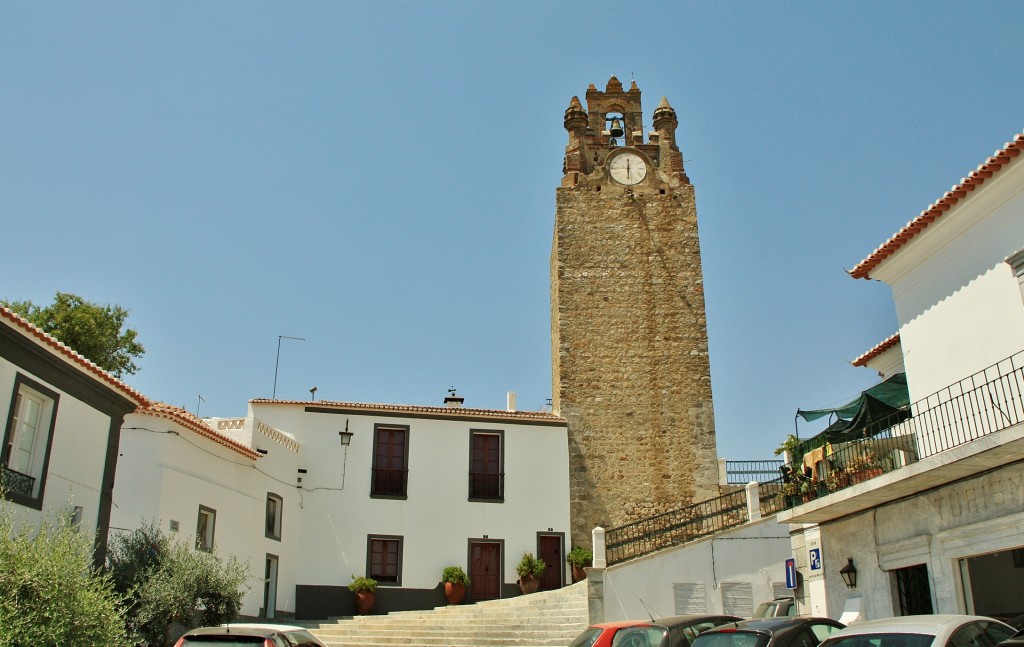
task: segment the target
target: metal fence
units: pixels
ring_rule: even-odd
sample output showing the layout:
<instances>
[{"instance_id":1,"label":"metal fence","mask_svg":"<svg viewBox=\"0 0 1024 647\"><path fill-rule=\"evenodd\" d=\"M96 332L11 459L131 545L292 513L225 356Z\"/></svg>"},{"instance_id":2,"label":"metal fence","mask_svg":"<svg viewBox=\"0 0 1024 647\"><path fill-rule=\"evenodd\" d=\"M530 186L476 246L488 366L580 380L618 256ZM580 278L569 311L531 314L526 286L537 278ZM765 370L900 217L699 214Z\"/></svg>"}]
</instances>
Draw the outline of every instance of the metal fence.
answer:
<instances>
[{"instance_id":1,"label":"metal fence","mask_svg":"<svg viewBox=\"0 0 1024 647\"><path fill-rule=\"evenodd\" d=\"M751 481L762 482L771 481L780 478L780 469L784 464L784 460L762 460L740 461L726 460L726 484L733 485L745 485Z\"/></svg>"},{"instance_id":2,"label":"metal fence","mask_svg":"<svg viewBox=\"0 0 1024 647\"><path fill-rule=\"evenodd\" d=\"M740 525L747 521L746 493L741 490L680 509L660 514L628 524L607 530L605 536L608 563L613 564L696 539L714 534L726 529Z\"/></svg>"},{"instance_id":3,"label":"metal fence","mask_svg":"<svg viewBox=\"0 0 1024 647\"><path fill-rule=\"evenodd\" d=\"M785 509L871 479L899 468L1024 422L1024 350L910 405L871 425L871 431L881 430L851 442L837 443L805 453L783 468L784 477L778 488Z\"/></svg>"}]
</instances>

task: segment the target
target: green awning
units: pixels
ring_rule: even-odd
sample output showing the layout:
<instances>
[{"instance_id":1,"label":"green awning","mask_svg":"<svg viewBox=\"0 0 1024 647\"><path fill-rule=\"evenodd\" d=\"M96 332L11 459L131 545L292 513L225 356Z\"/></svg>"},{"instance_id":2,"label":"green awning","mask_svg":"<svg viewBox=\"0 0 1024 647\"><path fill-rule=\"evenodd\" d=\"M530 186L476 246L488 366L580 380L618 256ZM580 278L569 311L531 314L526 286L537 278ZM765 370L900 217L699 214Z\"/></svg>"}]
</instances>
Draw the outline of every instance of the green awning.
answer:
<instances>
[{"instance_id":1,"label":"green awning","mask_svg":"<svg viewBox=\"0 0 1024 647\"><path fill-rule=\"evenodd\" d=\"M836 415L836 420L820 433L802 443L801 449L806 452L829 443L845 442L873 436L910 417L909 398L905 373L898 373L861 393L856 399L840 407L804 411L799 409L796 414L808 421L816 420L829 415Z\"/></svg>"}]
</instances>

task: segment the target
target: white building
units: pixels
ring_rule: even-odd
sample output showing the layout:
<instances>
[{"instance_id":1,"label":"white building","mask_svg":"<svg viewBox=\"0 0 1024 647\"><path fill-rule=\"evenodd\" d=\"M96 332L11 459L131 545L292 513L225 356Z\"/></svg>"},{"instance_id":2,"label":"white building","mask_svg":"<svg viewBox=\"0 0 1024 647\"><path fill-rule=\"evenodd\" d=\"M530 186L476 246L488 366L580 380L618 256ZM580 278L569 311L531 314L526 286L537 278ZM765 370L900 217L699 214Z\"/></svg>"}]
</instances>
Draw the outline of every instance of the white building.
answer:
<instances>
[{"instance_id":1,"label":"white building","mask_svg":"<svg viewBox=\"0 0 1024 647\"><path fill-rule=\"evenodd\" d=\"M5 422L0 460L4 496L0 504L13 509L19 522L37 525L47 520L48 515L67 514L85 531L97 533L95 559L99 565L104 562L111 509L111 492L114 483L121 425L125 414L148 402L143 396L9 310L0 306L0 395L0 415Z\"/></svg>"},{"instance_id":2,"label":"white building","mask_svg":"<svg viewBox=\"0 0 1024 647\"><path fill-rule=\"evenodd\" d=\"M836 491L797 505L778 519L804 525L792 543L802 569L808 611L838 617L845 610L867 619L924 612L969 613L1007 617L1024 613L1024 303L1021 279L1024 269L1024 135L1017 136L850 271L853 277L880 280L891 286L900 331L853 362L876 369L884 379L905 371L911 405L888 424L874 426L873 437L829 445L820 453L827 473L846 479L856 462L871 462L874 470L866 480L845 480ZM856 586L849 589L840 578L840 569L851 565L856 570Z\"/></svg>"},{"instance_id":3,"label":"white building","mask_svg":"<svg viewBox=\"0 0 1024 647\"><path fill-rule=\"evenodd\" d=\"M471 580L469 601L503 597L517 593L515 566L524 550L536 553L550 564L545 586L552 589L567 583L565 557L569 523L566 422L550 413L462 409L461 398L451 397L447 407L435 407L308 401L253 400L247 418L199 420L178 409L159 405L139 410L127 422L123 433L121 477L115 492L117 528L132 529L144 519L155 519L161 526L249 562L255 584L245 600L243 615L312 618L352 614L352 596L347 587L354 574L378 579L376 612L433 607L445 602L439 582L444 566L463 566Z\"/></svg>"}]
</instances>

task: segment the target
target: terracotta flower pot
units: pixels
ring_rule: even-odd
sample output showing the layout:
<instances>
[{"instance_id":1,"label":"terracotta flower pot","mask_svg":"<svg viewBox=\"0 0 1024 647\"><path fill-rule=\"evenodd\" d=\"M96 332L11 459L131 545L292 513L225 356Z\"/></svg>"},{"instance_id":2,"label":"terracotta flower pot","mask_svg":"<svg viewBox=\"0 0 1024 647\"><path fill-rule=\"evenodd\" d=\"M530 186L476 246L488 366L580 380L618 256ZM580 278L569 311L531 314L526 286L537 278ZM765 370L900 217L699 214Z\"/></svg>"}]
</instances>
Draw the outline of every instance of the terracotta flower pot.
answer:
<instances>
[{"instance_id":1,"label":"terracotta flower pot","mask_svg":"<svg viewBox=\"0 0 1024 647\"><path fill-rule=\"evenodd\" d=\"M465 597L466 591L466 586L462 584L447 582L444 584L445 594L449 605L457 605L462 603Z\"/></svg>"},{"instance_id":2,"label":"terracotta flower pot","mask_svg":"<svg viewBox=\"0 0 1024 647\"><path fill-rule=\"evenodd\" d=\"M579 582L586 579L587 575L584 567L575 565L571 565L572 578L574 582Z\"/></svg>"},{"instance_id":3,"label":"terracotta flower pot","mask_svg":"<svg viewBox=\"0 0 1024 647\"><path fill-rule=\"evenodd\" d=\"M518 583L523 594L535 593L539 588L540 584L540 580L532 575L527 575L521 577Z\"/></svg>"},{"instance_id":4,"label":"terracotta flower pot","mask_svg":"<svg viewBox=\"0 0 1024 647\"><path fill-rule=\"evenodd\" d=\"M366 615L372 613L375 603L375 592L360 590L355 593L355 612L359 615Z\"/></svg>"}]
</instances>

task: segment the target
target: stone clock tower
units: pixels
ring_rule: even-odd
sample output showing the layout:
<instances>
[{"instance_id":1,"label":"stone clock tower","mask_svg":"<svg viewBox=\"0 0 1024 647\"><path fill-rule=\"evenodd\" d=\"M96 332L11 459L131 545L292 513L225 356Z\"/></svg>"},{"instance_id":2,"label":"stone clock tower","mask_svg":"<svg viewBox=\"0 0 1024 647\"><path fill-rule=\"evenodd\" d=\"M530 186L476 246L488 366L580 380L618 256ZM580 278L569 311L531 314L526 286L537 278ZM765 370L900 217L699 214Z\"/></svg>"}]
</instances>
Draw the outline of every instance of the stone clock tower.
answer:
<instances>
[{"instance_id":1,"label":"stone clock tower","mask_svg":"<svg viewBox=\"0 0 1024 647\"><path fill-rule=\"evenodd\" d=\"M561 186L557 190L556 218L551 261L553 409L568 420L570 451L570 488L573 544L590 545L590 531L597 525L610 528L718 495L717 464L703 286L694 193L675 139L677 114L664 98L653 112L653 130L644 137L640 91L634 82L627 92L613 75L603 92L591 85L586 93L586 110L574 96L563 116L568 136Z\"/></svg>"}]
</instances>

